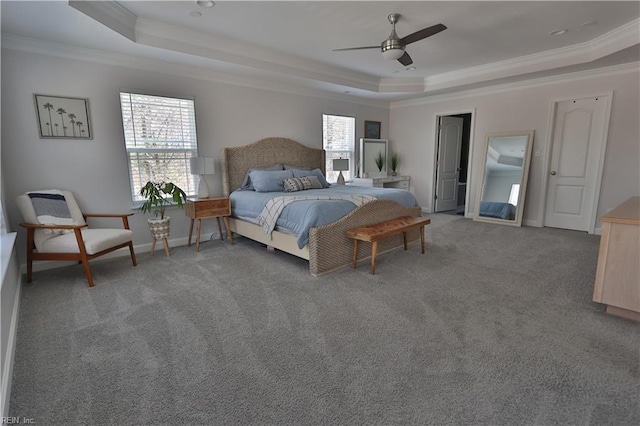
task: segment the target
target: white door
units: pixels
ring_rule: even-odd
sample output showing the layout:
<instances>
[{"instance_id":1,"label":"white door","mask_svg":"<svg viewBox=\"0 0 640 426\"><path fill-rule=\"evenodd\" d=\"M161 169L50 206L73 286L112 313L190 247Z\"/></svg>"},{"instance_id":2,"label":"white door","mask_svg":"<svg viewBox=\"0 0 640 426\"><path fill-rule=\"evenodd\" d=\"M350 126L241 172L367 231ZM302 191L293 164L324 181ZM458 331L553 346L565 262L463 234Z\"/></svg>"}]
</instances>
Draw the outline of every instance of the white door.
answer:
<instances>
[{"instance_id":1,"label":"white door","mask_svg":"<svg viewBox=\"0 0 640 426\"><path fill-rule=\"evenodd\" d=\"M589 231L594 219L594 204L597 200L596 190L601 177L601 158L606 140L605 124L608 120L607 96L562 101L557 103L550 164L544 226L583 231Z\"/></svg>"},{"instance_id":2,"label":"white door","mask_svg":"<svg viewBox=\"0 0 640 426\"><path fill-rule=\"evenodd\" d=\"M440 125L438 153L436 177L436 188L435 211L439 212L457 209L458 199L458 187L462 141L464 119L459 117L446 117L441 117Z\"/></svg>"}]
</instances>

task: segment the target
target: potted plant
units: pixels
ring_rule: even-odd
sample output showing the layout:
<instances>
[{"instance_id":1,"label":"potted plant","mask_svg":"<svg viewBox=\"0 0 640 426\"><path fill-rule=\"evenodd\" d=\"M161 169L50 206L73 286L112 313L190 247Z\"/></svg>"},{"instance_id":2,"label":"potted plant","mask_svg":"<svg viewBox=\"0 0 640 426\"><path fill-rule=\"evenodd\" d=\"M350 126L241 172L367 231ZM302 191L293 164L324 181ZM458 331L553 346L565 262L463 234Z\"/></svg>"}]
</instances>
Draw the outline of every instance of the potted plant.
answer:
<instances>
[{"instance_id":1,"label":"potted plant","mask_svg":"<svg viewBox=\"0 0 640 426\"><path fill-rule=\"evenodd\" d=\"M392 152L391 156L390 157L390 166L392 171L390 175L395 176L397 175L397 169L399 165L400 161L399 156L396 152Z\"/></svg>"},{"instance_id":2,"label":"potted plant","mask_svg":"<svg viewBox=\"0 0 640 426\"><path fill-rule=\"evenodd\" d=\"M384 167L385 161L385 156L382 151L379 151L374 159L376 165L380 172L381 172L383 167Z\"/></svg>"},{"instance_id":3,"label":"potted plant","mask_svg":"<svg viewBox=\"0 0 640 426\"><path fill-rule=\"evenodd\" d=\"M146 200L139 209L143 213L153 212L155 217L148 219L150 230L154 240L161 240L165 239L169 236L170 228L170 216L165 216L166 206L176 205L180 209L186 201L186 194L181 188L170 182L156 182L148 181L142 188L140 193Z\"/></svg>"}]
</instances>

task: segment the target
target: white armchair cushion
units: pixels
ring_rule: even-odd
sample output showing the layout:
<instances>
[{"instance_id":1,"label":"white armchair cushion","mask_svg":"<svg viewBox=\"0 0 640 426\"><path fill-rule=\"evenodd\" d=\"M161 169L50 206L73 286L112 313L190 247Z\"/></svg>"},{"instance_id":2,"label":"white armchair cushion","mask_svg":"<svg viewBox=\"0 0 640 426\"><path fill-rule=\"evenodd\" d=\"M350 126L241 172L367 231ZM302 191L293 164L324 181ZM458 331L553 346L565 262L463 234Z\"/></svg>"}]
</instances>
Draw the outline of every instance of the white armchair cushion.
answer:
<instances>
[{"instance_id":1,"label":"white armchair cushion","mask_svg":"<svg viewBox=\"0 0 640 426\"><path fill-rule=\"evenodd\" d=\"M120 244L127 243L133 239L133 233L131 230L121 229L83 229L81 232L85 245L87 254L91 255ZM80 252L76 238L74 233L69 233L47 239L42 242L41 247L37 247L39 252L48 253L78 253Z\"/></svg>"}]
</instances>

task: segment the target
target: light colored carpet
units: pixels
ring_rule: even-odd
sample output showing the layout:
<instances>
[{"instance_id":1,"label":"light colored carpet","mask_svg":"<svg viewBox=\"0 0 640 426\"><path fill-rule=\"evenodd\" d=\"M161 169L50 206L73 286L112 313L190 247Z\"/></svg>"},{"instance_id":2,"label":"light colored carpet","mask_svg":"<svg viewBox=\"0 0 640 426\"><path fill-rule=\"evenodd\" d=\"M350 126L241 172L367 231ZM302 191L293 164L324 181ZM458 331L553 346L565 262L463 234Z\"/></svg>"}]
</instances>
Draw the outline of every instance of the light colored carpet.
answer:
<instances>
[{"instance_id":1,"label":"light colored carpet","mask_svg":"<svg viewBox=\"0 0 640 426\"><path fill-rule=\"evenodd\" d=\"M387 424L640 424L640 328L637 323L604 314L604 307L591 301L599 241L598 236L563 230L507 227L473 222L455 215L433 215L427 230L427 253L421 256L418 244L379 257L376 276L370 276L368 263L318 278L309 276L307 262L280 252L268 253L263 246L239 237L235 246L217 240L204 243L199 254L187 247L172 248L172 256L139 254L139 266L133 269L127 257L93 264L96 287L88 288L80 265L35 274L35 281L23 288L10 415L33 418L37 424Z\"/></svg>"}]
</instances>

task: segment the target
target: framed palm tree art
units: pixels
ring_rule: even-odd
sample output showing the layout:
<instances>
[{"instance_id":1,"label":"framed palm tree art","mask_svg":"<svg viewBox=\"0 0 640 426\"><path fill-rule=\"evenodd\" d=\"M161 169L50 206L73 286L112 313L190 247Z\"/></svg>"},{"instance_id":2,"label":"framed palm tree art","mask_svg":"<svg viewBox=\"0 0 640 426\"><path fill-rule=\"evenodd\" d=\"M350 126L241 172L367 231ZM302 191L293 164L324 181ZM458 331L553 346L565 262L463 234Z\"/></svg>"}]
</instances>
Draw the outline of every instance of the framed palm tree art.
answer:
<instances>
[{"instance_id":1,"label":"framed palm tree art","mask_svg":"<svg viewBox=\"0 0 640 426\"><path fill-rule=\"evenodd\" d=\"M39 134L40 138L65 139L93 139L90 121L88 99L34 94Z\"/></svg>"}]
</instances>

